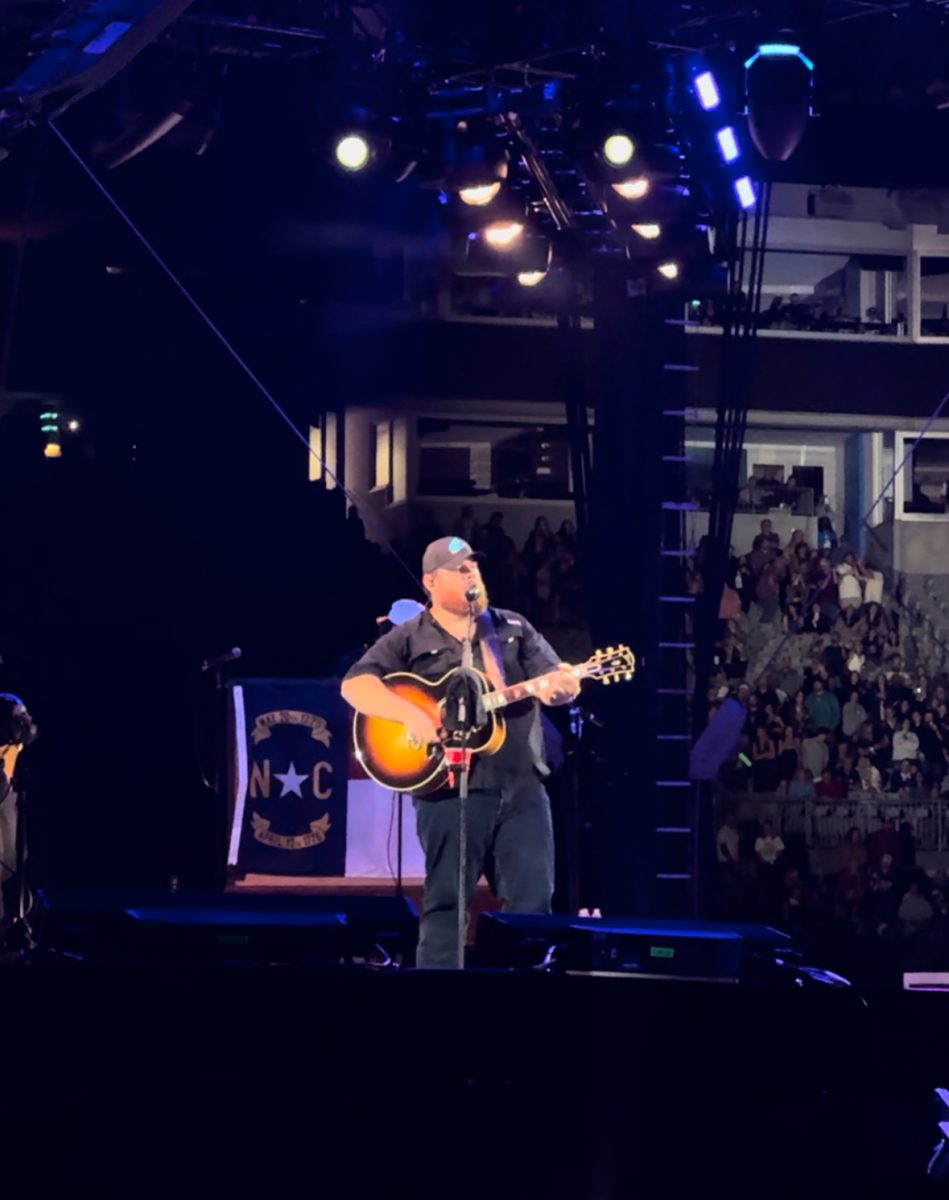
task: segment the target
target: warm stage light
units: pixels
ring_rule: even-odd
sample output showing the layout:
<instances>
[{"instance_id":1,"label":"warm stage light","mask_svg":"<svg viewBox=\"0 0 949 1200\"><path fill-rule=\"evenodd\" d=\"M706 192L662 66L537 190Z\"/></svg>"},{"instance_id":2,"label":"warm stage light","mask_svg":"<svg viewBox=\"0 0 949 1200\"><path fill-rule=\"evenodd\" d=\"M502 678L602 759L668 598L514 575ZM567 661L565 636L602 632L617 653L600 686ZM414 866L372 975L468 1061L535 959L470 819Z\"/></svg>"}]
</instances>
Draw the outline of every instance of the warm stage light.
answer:
<instances>
[{"instance_id":1,"label":"warm stage light","mask_svg":"<svg viewBox=\"0 0 949 1200\"><path fill-rule=\"evenodd\" d=\"M490 203L499 192L501 185L500 180L488 184L462 188L458 194L461 201L468 206L482 207Z\"/></svg>"},{"instance_id":2,"label":"warm stage light","mask_svg":"<svg viewBox=\"0 0 949 1200\"><path fill-rule=\"evenodd\" d=\"M520 272L517 276L518 283L525 287L535 287L547 276L545 271L536 270L534 271L528 271Z\"/></svg>"},{"instance_id":3,"label":"warm stage light","mask_svg":"<svg viewBox=\"0 0 949 1200\"><path fill-rule=\"evenodd\" d=\"M486 227L483 233L484 238L488 244L497 249L506 249L515 243L523 232L524 226L517 222L505 222L490 225Z\"/></svg>"},{"instance_id":4,"label":"warm stage light","mask_svg":"<svg viewBox=\"0 0 949 1200\"><path fill-rule=\"evenodd\" d=\"M336 144L335 155L338 164L348 171L359 171L367 165L370 157L370 147L368 141L362 136L358 134L348 134L340 139Z\"/></svg>"},{"instance_id":5,"label":"warm stage light","mask_svg":"<svg viewBox=\"0 0 949 1200\"><path fill-rule=\"evenodd\" d=\"M616 193L626 200L635 200L643 198L649 191L650 186L648 178L642 177L637 177L618 183L613 183L611 186Z\"/></svg>"},{"instance_id":6,"label":"warm stage light","mask_svg":"<svg viewBox=\"0 0 949 1200\"><path fill-rule=\"evenodd\" d=\"M603 154L607 162L613 166L623 166L630 162L635 153L635 146L631 138L625 134L613 134L606 138L603 144Z\"/></svg>"},{"instance_id":7,"label":"warm stage light","mask_svg":"<svg viewBox=\"0 0 949 1200\"><path fill-rule=\"evenodd\" d=\"M48 442L44 448L44 456L47 458L60 458L62 455L62 448L60 444L55 442Z\"/></svg>"},{"instance_id":8,"label":"warm stage light","mask_svg":"<svg viewBox=\"0 0 949 1200\"><path fill-rule=\"evenodd\" d=\"M636 224L632 225L632 230L639 236L645 240L656 240L661 234L661 228L658 224L652 223L645 223L643 224Z\"/></svg>"},{"instance_id":9,"label":"warm stage light","mask_svg":"<svg viewBox=\"0 0 949 1200\"><path fill-rule=\"evenodd\" d=\"M677 279L680 273L679 266L674 262L667 262L659 265L658 270L663 277L668 280L673 280Z\"/></svg>"}]
</instances>

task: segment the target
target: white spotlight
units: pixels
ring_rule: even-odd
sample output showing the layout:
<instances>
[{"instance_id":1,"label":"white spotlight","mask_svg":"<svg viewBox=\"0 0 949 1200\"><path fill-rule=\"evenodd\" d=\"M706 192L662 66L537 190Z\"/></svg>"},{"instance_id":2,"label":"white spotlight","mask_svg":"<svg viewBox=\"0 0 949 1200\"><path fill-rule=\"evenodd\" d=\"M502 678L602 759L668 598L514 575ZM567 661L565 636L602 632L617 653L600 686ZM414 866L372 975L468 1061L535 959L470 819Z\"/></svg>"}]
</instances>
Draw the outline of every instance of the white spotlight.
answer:
<instances>
[{"instance_id":1,"label":"white spotlight","mask_svg":"<svg viewBox=\"0 0 949 1200\"><path fill-rule=\"evenodd\" d=\"M638 200L648 194L650 186L649 180L645 177L637 177L618 183L613 183L611 186L616 193L626 200Z\"/></svg>"},{"instance_id":2,"label":"white spotlight","mask_svg":"<svg viewBox=\"0 0 949 1200\"><path fill-rule=\"evenodd\" d=\"M521 223L510 221L512 222L498 222L488 226L484 230L483 235L488 244L497 249L505 249L514 244L523 232L524 227Z\"/></svg>"},{"instance_id":3,"label":"white spotlight","mask_svg":"<svg viewBox=\"0 0 949 1200\"><path fill-rule=\"evenodd\" d=\"M525 287L536 287L546 276L547 272L538 270L521 272L516 276L519 284Z\"/></svg>"},{"instance_id":4,"label":"white spotlight","mask_svg":"<svg viewBox=\"0 0 949 1200\"><path fill-rule=\"evenodd\" d=\"M338 140L335 147L335 156L339 165L349 171L358 171L363 169L368 163L370 156L370 147L366 138L359 134L347 134Z\"/></svg>"},{"instance_id":5,"label":"white spotlight","mask_svg":"<svg viewBox=\"0 0 949 1200\"><path fill-rule=\"evenodd\" d=\"M748 176L742 176L734 182L734 189L739 202L742 208L747 210L754 207L756 200L756 195L753 183Z\"/></svg>"},{"instance_id":6,"label":"white spotlight","mask_svg":"<svg viewBox=\"0 0 949 1200\"><path fill-rule=\"evenodd\" d=\"M490 203L499 192L501 184L498 180L488 184L463 188L458 191L459 199L466 205L477 207L482 207Z\"/></svg>"},{"instance_id":7,"label":"white spotlight","mask_svg":"<svg viewBox=\"0 0 949 1200\"><path fill-rule=\"evenodd\" d=\"M707 111L716 108L720 103L720 94L714 77L711 72L704 72L696 76L694 83L696 93L702 107Z\"/></svg>"},{"instance_id":8,"label":"white spotlight","mask_svg":"<svg viewBox=\"0 0 949 1200\"><path fill-rule=\"evenodd\" d=\"M740 150L734 128L727 126L717 131L716 138L723 158L726 163L734 162L740 155Z\"/></svg>"},{"instance_id":9,"label":"white spotlight","mask_svg":"<svg viewBox=\"0 0 949 1200\"><path fill-rule=\"evenodd\" d=\"M645 240L654 240L659 238L661 234L661 227L655 223L646 223L642 224L633 224L632 229L637 235Z\"/></svg>"},{"instance_id":10,"label":"white spotlight","mask_svg":"<svg viewBox=\"0 0 949 1200\"><path fill-rule=\"evenodd\" d=\"M635 153L635 144L627 134L616 133L607 137L603 144L603 153L608 163L614 166L623 166L630 162Z\"/></svg>"},{"instance_id":11,"label":"white spotlight","mask_svg":"<svg viewBox=\"0 0 949 1200\"><path fill-rule=\"evenodd\" d=\"M660 274L667 280L674 280L678 278L680 271L679 265L671 261L660 264L657 269Z\"/></svg>"},{"instance_id":12,"label":"white spotlight","mask_svg":"<svg viewBox=\"0 0 949 1200\"><path fill-rule=\"evenodd\" d=\"M77 432L80 428L80 422L75 419L70 419L67 424L67 429L71 432Z\"/></svg>"}]
</instances>

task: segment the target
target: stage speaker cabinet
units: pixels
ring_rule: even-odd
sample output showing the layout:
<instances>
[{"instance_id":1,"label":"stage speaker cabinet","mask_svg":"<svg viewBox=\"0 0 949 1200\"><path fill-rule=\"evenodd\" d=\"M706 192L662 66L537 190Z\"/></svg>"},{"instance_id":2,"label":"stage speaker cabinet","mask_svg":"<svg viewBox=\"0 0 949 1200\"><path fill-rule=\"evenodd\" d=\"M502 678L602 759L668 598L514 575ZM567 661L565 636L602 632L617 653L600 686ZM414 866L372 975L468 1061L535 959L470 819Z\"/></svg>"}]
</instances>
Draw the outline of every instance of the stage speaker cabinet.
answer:
<instances>
[{"instance_id":1,"label":"stage speaker cabinet","mask_svg":"<svg viewBox=\"0 0 949 1200\"><path fill-rule=\"evenodd\" d=\"M598 919L489 913L480 918L476 944L478 965L506 968L547 968L570 973L622 975L731 982L756 982L776 978L796 957L789 936L764 925L711 923L619 917Z\"/></svg>"},{"instance_id":2,"label":"stage speaker cabinet","mask_svg":"<svg viewBox=\"0 0 949 1200\"><path fill-rule=\"evenodd\" d=\"M38 891L34 926L40 950L93 962L167 962L171 963L314 964L413 962L418 919L412 902L391 897L290 897L220 893L171 893L148 890L67 889Z\"/></svg>"}]
</instances>

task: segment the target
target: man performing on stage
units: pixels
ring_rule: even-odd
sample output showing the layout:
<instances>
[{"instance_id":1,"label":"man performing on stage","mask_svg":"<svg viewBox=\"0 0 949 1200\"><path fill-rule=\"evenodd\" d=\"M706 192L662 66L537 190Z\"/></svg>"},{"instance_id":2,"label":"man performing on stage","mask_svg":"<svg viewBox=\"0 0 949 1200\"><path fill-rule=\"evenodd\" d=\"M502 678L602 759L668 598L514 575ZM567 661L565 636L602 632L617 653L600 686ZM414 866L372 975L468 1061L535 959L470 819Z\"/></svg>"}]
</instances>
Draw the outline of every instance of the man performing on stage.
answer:
<instances>
[{"instance_id":1,"label":"man performing on stage","mask_svg":"<svg viewBox=\"0 0 949 1200\"><path fill-rule=\"evenodd\" d=\"M426 548L422 563L423 584L430 597L430 608L381 637L348 672L341 687L344 699L362 714L403 723L411 737L424 746L438 743L442 734L429 714L389 689L382 680L391 673L408 671L434 683L461 664L464 639L472 623L473 665L497 688L548 674L549 684L542 693L545 704L565 704L578 695L579 681L527 619L511 611L491 607L470 545L459 537L437 539ZM543 758L543 739L537 700L531 696L503 709L508 733L497 754L473 756L467 812L467 904L489 855L493 858L498 897L505 912L549 913L553 886L553 837L549 801L541 779L549 773ZM423 967L456 966L458 881L459 807L456 788L445 788L414 800L419 838L425 855L426 875L417 964Z\"/></svg>"}]
</instances>

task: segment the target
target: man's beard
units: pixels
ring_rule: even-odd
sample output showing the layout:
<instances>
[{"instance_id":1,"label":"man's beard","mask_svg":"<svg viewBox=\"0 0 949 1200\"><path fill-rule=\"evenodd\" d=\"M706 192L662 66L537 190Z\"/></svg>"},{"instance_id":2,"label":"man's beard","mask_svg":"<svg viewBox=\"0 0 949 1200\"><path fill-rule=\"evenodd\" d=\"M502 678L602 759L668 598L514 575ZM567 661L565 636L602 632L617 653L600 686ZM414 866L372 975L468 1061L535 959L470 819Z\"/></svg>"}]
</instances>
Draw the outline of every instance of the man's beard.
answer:
<instances>
[{"instance_id":1,"label":"man's beard","mask_svg":"<svg viewBox=\"0 0 949 1200\"><path fill-rule=\"evenodd\" d=\"M488 609L490 603L486 587L483 583L478 586L479 595L476 600L470 603L462 599L448 609L458 616L467 616L471 610L477 618Z\"/></svg>"}]
</instances>

